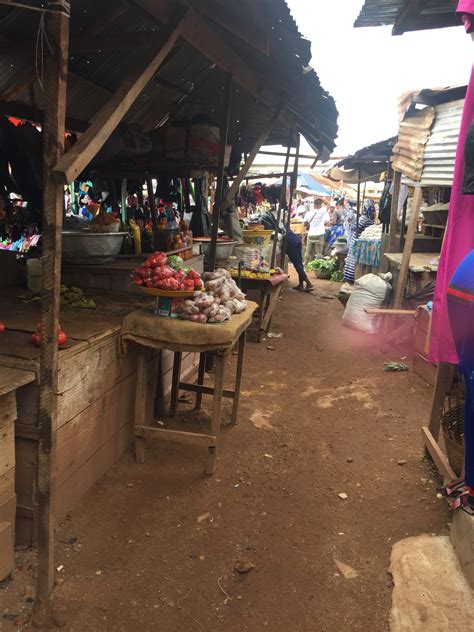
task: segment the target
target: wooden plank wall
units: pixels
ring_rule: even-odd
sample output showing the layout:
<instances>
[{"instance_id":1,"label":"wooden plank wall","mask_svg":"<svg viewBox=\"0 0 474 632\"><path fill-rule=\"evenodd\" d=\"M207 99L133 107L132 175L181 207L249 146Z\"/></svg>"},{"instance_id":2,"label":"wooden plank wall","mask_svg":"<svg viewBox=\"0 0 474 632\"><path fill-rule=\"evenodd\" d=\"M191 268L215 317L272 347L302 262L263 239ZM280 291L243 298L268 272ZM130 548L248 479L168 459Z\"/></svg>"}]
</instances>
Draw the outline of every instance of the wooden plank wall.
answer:
<instances>
[{"instance_id":1,"label":"wooden plank wall","mask_svg":"<svg viewBox=\"0 0 474 632\"><path fill-rule=\"evenodd\" d=\"M61 520L74 506L94 483L104 475L133 442L133 431L136 379L137 353L133 344L129 346L127 355L121 355L119 344L119 331L115 331L77 352L64 355L60 358L58 382L59 386L56 475L56 503L57 521ZM37 444L34 426L36 419L38 392L38 385L28 385L17 390L18 410L18 422L16 428L16 460L18 465L16 479L16 492L18 497L17 520L17 543L28 544L36 540L35 507L37 502L36 487L36 460ZM170 394L173 353L165 352L163 358L165 397ZM197 368L198 358L196 354L183 355L182 376L185 380Z\"/></svg>"},{"instance_id":2,"label":"wooden plank wall","mask_svg":"<svg viewBox=\"0 0 474 632\"><path fill-rule=\"evenodd\" d=\"M16 406L15 391L0 397L0 581L7 577L14 568L14 548L15 514L16 499L15 494L15 456L14 433L14 423L16 416Z\"/></svg>"}]
</instances>

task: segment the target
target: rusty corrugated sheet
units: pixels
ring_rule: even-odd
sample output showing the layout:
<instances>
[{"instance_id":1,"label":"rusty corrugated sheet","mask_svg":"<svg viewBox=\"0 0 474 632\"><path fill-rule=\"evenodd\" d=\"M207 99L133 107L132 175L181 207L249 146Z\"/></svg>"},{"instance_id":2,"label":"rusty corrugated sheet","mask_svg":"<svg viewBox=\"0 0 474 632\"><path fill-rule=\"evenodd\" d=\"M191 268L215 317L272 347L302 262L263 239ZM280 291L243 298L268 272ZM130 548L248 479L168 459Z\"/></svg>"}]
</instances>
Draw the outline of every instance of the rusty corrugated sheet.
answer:
<instances>
[{"instance_id":1,"label":"rusty corrugated sheet","mask_svg":"<svg viewBox=\"0 0 474 632\"><path fill-rule=\"evenodd\" d=\"M442 186L451 187L453 180L456 154L459 137L464 101L463 99L435 106L435 119L425 151L423 172L420 182L415 182L409 178L401 179L406 183L425 187L432 186Z\"/></svg>"},{"instance_id":2,"label":"rusty corrugated sheet","mask_svg":"<svg viewBox=\"0 0 474 632\"><path fill-rule=\"evenodd\" d=\"M426 145L430 136L431 128L435 119L435 107L428 106L421 110L411 109L407 112L400 126L399 131L398 140L393 149L392 166L395 171L400 171L415 181L420 181L423 173L425 150Z\"/></svg>"}]
</instances>

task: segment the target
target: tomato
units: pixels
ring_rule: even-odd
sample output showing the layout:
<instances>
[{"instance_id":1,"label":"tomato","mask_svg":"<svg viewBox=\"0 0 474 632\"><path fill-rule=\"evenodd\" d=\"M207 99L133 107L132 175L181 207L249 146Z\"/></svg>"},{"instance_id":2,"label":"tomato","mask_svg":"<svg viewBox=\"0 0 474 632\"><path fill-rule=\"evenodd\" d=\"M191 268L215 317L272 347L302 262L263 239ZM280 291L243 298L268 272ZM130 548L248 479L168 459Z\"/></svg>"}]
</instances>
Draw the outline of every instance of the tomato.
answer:
<instances>
[{"instance_id":1,"label":"tomato","mask_svg":"<svg viewBox=\"0 0 474 632\"><path fill-rule=\"evenodd\" d=\"M157 262L158 266L165 266L165 265L167 261L167 257L166 253L160 252L155 252L153 256L154 256L154 258Z\"/></svg>"},{"instance_id":2,"label":"tomato","mask_svg":"<svg viewBox=\"0 0 474 632\"><path fill-rule=\"evenodd\" d=\"M64 331L60 330L58 334L58 345L61 346L65 345L67 341L67 337Z\"/></svg>"},{"instance_id":3,"label":"tomato","mask_svg":"<svg viewBox=\"0 0 474 632\"><path fill-rule=\"evenodd\" d=\"M41 334L37 332L32 335L32 340L35 345L39 347L41 346Z\"/></svg>"},{"instance_id":4,"label":"tomato","mask_svg":"<svg viewBox=\"0 0 474 632\"><path fill-rule=\"evenodd\" d=\"M138 286L143 286L144 282L140 277L135 277L133 280L134 284Z\"/></svg>"},{"instance_id":5,"label":"tomato","mask_svg":"<svg viewBox=\"0 0 474 632\"><path fill-rule=\"evenodd\" d=\"M0 322L0 333L3 333L5 330L5 324L2 322Z\"/></svg>"},{"instance_id":6,"label":"tomato","mask_svg":"<svg viewBox=\"0 0 474 632\"><path fill-rule=\"evenodd\" d=\"M163 277L164 278L169 278L174 276L174 270L168 266L164 265L166 266L162 266L160 270Z\"/></svg>"},{"instance_id":7,"label":"tomato","mask_svg":"<svg viewBox=\"0 0 474 632\"><path fill-rule=\"evenodd\" d=\"M202 286L202 280L200 278L196 278L195 280L194 278L194 288L197 289L201 288Z\"/></svg>"},{"instance_id":8,"label":"tomato","mask_svg":"<svg viewBox=\"0 0 474 632\"><path fill-rule=\"evenodd\" d=\"M144 283L147 288L153 288L153 280L151 278L147 278L149 279L144 280Z\"/></svg>"},{"instance_id":9,"label":"tomato","mask_svg":"<svg viewBox=\"0 0 474 632\"><path fill-rule=\"evenodd\" d=\"M138 268L136 271L137 276L138 276L143 279L146 279L148 275L147 276L147 272L145 268Z\"/></svg>"},{"instance_id":10,"label":"tomato","mask_svg":"<svg viewBox=\"0 0 474 632\"><path fill-rule=\"evenodd\" d=\"M144 263L142 267L145 269L148 269L152 267L152 263L151 259L147 259Z\"/></svg>"}]
</instances>

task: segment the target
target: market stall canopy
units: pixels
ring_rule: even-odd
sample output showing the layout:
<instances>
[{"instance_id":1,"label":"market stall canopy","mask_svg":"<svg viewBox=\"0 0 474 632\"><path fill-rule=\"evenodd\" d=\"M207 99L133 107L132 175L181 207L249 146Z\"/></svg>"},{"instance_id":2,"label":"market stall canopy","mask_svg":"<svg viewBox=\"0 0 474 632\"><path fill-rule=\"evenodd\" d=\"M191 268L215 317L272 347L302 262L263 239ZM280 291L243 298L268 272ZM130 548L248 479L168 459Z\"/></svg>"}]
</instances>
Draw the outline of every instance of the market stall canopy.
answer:
<instances>
[{"instance_id":1,"label":"market stall canopy","mask_svg":"<svg viewBox=\"0 0 474 632\"><path fill-rule=\"evenodd\" d=\"M332 192L331 189L323 185L312 175L307 173L299 172L297 179L296 191L307 195L324 196L322 197L330 196ZM280 179L276 184L276 186L282 186L284 179ZM289 176L286 183L289 190L291 178Z\"/></svg>"},{"instance_id":2,"label":"market stall canopy","mask_svg":"<svg viewBox=\"0 0 474 632\"><path fill-rule=\"evenodd\" d=\"M392 167L403 174L402 182L409 185L428 186L452 186L456 152L466 91L466 86L450 87L437 90L423 90L403 94L399 100L399 111L401 118L398 140L393 150Z\"/></svg>"},{"instance_id":3,"label":"market stall canopy","mask_svg":"<svg viewBox=\"0 0 474 632\"><path fill-rule=\"evenodd\" d=\"M366 0L354 25L356 27L367 27L393 25L392 35L400 35L409 31L443 28L462 25L461 19L456 13L456 3L452 0Z\"/></svg>"},{"instance_id":4,"label":"market stall canopy","mask_svg":"<svg viewBox=\"0 0 474 632\"><path fill-rule=\"evenodd\" d=\"M383 172L387 170L397 138L393 137L361 149L340 161L327 171L323 175L336 182L341 181L352 184L362 181L374 179L378 180Z\"/></svg>"},{"instance_id":5,"label":"market stall canopy","mask_svg":"<svg viewBox=\"0 0 474 632\"><path fill-rule=\"evenodd\" d=\"M198 118L218 126L222 118L225 72L231 72L234 78L229 141L239 153L250 151L273 111L284 105L284 109L266 144L288 144L289 139L295 141L294 129L301 131L317 154L323 156L332 151L337 133L337 110L333 99L322 87L314 70L308 66L311 55L309 42L302 37L284 0L265 0L257 5L251 0L243 0L237 5L229 0L120 0L106 7L92 0L76 0L71 5L69 66L66 127L73 132L84 132L99 111L120 88L132 69L146 66L182 15L186 14L180 36L157 71L124 116L123 123L146 133ZM0 6L2 41L0 45L0 113L41 123L45 100L41 85L42 60L37 58L36 42L41 14L19 6ZM34 6L43 6L38 0Z\"/></svg>"}]
</instances>

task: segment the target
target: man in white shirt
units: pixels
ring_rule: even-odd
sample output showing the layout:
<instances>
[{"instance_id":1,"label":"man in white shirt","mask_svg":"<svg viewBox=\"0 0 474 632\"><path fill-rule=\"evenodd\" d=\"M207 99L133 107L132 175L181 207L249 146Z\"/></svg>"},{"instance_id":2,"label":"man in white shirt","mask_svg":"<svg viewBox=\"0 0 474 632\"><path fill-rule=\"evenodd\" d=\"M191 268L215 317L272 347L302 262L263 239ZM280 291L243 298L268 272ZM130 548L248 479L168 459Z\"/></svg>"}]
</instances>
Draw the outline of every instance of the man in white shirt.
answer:
<instances>
[{"instance_id":1,"label":"man in white shirt","mask_svg":"<svg viewBox=\"0 0 474 632\"><path fill-rule=\"evenodd\" d=\"M322 200L315 198L313 208L307 212L304 218L305 225L308 231L307 243L304 260L305 268L312 259L317 255L322 255L324 247L325 225L329 218L327 208L322 202Z\"/></svg>"}]
</instances>

